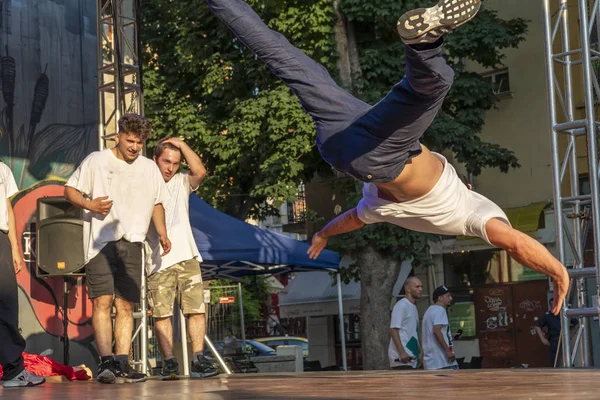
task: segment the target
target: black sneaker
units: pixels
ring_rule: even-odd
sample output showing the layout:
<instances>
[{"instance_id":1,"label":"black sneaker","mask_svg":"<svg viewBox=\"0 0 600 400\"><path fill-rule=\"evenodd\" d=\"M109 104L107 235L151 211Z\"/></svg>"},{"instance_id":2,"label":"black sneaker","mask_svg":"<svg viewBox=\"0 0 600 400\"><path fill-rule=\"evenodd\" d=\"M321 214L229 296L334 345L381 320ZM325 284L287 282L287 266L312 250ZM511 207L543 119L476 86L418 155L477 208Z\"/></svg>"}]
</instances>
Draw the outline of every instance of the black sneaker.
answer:
<instances>
[{"instance_id":1,"label":"black sneaker","mask_svg":"<svg viewBox=\"0 0 600 400\"><path fill-rule=\"evenodd\" d=\"M101 362L99 366L97 378L97 382L107 384L114 384L116 381L114 359L108 359Z\"/></svg>"},{"instance_id":2,"label":"black sneaker","mask_svg":"<svg viewBox=\"0 0 600 400\"><path fill-rule=\"evenodd\" d=\"M397 30L404 42L410 44L437 41L442 34L453 30L472 19L476 15L480 8L481 4L481 0L440 0L437 5L429 8L419 8L407 12L400 17L397 24ZM428 34L430 31L434 33L430 39Z\"/></svg>"},{"instance_id":3,"label":"black sneaker","mask_svg":"<svg viewBox=\"0 0 600 400\"><path fill-rule=\"evenodd\" d=\"M132 383L143 382L148 379L147 375L140 373L136 371L131 368L128 361L120 361L114 360L115 370L116 383Z\"/></svg>"},{"instance_id":4,"label":"black sneaker","mask_svg":"<svg viewBox=\"0 0 600 400\"><path fill-rule=\"evenodd\" d=\"M191 374L190 374L192 378L204 378L214 376L219 374L219 370L210 362L206 360L203 356L198 356L197 360L192 363Z\"/></svg>"},{"instance_id":5,"label":"black sneaker","mask_svg":"<svg viewBox=\"0 0 600 400\"><path fill-rule=\"evenodd\" d=\"M176 358L172 358L167 360L163 360L163 365L161 371L161 380L179 380L179 372L178 363Z\"/></svg>"}]
</instances>

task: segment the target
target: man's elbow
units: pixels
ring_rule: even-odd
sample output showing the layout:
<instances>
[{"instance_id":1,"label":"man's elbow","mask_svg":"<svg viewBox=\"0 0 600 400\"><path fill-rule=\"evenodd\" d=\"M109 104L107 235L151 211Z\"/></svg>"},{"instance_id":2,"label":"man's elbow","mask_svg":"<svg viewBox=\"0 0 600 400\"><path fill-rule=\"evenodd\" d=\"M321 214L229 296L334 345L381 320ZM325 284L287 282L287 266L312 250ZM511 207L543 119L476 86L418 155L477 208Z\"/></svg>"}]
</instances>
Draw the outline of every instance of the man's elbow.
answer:
<instances>
[{"instance_id":1,"label":"man's elbow","mask_svg":"<svg viewBox=\"0 0 600 400\"><path fill-rule=\"evenodd\" d=\"M73 188L68 186L65 186L64 189L64 196L66 200L72 203L73 203Z\"/></svg>"},{"instance_id":2,"label":"man's elbow","mask_svg":"<svg viewBox=\"0 0 600 400\"><path fill-rule=\"evenodd\" d=\"M367 224L360 219L358 215L358 211L356 207L354 209L353 207L351 214L350 213L354 226L358 229L363 227Z\"/></svg>"}]
</instances>

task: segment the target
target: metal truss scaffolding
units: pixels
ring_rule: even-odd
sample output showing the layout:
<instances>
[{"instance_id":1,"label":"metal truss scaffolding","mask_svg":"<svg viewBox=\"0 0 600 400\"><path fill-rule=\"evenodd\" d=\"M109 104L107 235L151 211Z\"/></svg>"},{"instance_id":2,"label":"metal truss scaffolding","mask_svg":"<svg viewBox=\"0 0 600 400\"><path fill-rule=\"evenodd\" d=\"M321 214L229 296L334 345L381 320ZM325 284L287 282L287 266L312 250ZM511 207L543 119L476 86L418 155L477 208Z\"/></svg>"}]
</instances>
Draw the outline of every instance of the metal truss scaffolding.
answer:
<instances>
[{"instance_id":1,"label":"metal truss scaffolding","mask_svg":"<svg viewBox=\"0 0 600 400\"><path fill-rule=\"evenodd\" d=\"M143 114L140 59L141 61L141 51L139 38L140 6L140 0L97 0L97 47L99 114L98 146L100 150L110 147L114 142L118 129L117 122L124 113L132 113ZM135 331L132 338L133 364L143 373L147 373L148 325L148 314L146 296L146 282L145 275L142 270L141 300L134 311Z\"/></svg>"},{"instance_id":2,"label":"metal truss scaffolding","mask_svg":"<svg viewBox=\"0 0 600 400\"><path fill-rule=\"evenodd\" d=\"M140 64L141 58L141 47L139 39L140 7L140 0L97 0L98 64L98 89L100 113L99 132L99 150L109 147L117 132L117 121L124 113L132 113L143 114L143 107Z\"/></svg>"},{"instance_id":3,"label":"metal truss scaffolding","mask_svg":"<svg viewBox=\"0 0 600 400\"><path fill-rule=\"evenodd\" d=\"M597 135L597 125L595 110L595 101L600 98L600 90L592 63L600 59L598 32L598 18L599 0L543 0L548 97L552 148L552 163L557 251L561 262L569 268L571 283L561 314L563 367L573 367L579 352L582 367L591 367L591 351L588 319L599 315L598 306L591 307L587 305L585 278L596 277L596 283L600 282L600 214ZM579 182L581 162L586 160L590 184L588 190ZM578 316L580 323L575 341L571 344L570 319ZM593 267L584 265L584 250L593 248ZM594 244L585 244L589 237ZM583 151L577 151L587 147L587 152ZM569 195L564 195L568 187Z\"/></svg>"}]
</instances>

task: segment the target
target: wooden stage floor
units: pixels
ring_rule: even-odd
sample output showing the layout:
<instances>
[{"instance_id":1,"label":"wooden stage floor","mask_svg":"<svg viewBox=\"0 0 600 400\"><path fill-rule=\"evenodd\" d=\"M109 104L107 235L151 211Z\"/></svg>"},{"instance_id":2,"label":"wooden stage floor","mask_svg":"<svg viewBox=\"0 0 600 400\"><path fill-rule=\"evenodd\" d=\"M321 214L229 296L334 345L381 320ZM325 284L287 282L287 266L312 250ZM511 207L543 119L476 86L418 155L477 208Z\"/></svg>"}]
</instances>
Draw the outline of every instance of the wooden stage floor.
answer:
<instances>
[{"instance_id":1,"label":"wooden stage floor","mask_svg":"<svg viewBox=\"0 0 600 400\"><path fill-rule=\"evenodd\" d=\"M296 374L244 374L229 376L223 375L201 380L184 379L177 381L162 382L154 378L144 383L130 384L102 385L92 381L84 382L50 383L34 388L0 389L1 400L96 399L114 400L119 399L205 399L209 400L226 399L389 399L433 399L437 400L502 399L600 399L600 370L513 369L509 370L420 371L414 372L384 371L352 372L319 372Z\"/></svg>"}]
</instances>

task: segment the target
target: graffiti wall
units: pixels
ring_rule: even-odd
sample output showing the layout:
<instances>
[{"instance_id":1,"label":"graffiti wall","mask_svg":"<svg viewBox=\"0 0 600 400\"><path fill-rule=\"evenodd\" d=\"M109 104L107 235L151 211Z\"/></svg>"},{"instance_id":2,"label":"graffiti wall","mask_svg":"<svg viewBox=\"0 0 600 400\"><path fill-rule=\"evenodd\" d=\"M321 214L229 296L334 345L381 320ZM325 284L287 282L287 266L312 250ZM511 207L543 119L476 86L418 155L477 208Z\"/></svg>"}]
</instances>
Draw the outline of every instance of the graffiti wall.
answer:
<instances>
[{"instance_id":1,"label":"graffiti wall","mask_svg":"<svg viewBox=\"0 0 600 400\"><path fill-rule=\"evenodd\" d=\"M37 198L62 195L64 182L86 155L97 149L98 104L96 70L96 2L92 0L0 0L0 132L0 157L12 170L21 191L12 199L17 221L17 233L21 239L21 250L29 268L18 275L20 316L20 325L29 352L49 354L59 362L63 362L63 320L67 318L71 365L85 364L94 367L96 355L92 341L91 306L81 279L67 281L68 301L67 311L63 310L64 278L41 279L36 276L36 224L35 217Z\"/></svg>"}]
</instances>

